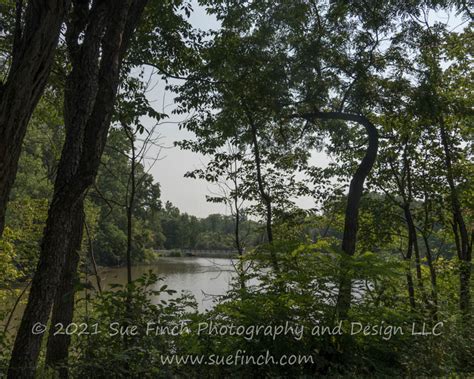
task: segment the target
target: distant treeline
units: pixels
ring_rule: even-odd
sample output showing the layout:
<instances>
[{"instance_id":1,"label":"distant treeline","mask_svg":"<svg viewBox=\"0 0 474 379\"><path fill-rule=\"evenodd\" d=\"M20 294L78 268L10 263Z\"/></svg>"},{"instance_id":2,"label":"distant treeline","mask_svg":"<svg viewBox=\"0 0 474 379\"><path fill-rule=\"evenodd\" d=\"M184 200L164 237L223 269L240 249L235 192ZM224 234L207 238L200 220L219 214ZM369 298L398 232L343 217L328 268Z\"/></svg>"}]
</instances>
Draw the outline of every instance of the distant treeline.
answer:
<instances>
[{"instance_id":1,"label":"distant treeline","mask_svg":"<svg viewBox=\"0 0 474 379\"><path fill-rule=\"evenodd\" d=\"M41 241L42 227L46 218L48 204L51 198L63 135L63 129L47 126L55 120L45 113L45 120L39 113L29 129L25 140L24 149L7 219L7 224L16 248L16 261L23 267L25 276L29 275L35 266L38 246ZM235 249L235 220L233 216L213 214L205 218L199 218L182 212L169 202L162 204L160 197L160 186L140 163L137 168L137 176L140 180L137 186L135 205L133 211L133 232L135 237L132 243L132 257L136 263L152 259L153 249ZM110 135L96 183L86 196L86 220L87 226L82 249L92 249L97 263L104 266L124 264L127 239L127 187L131 164L129 157L130 150L123 130L113 129ZM241 217L242 232L249 246L254 246L263 238L261 229L258 223ZM49 103L42 103L46 113Z\"/></svg>"}]
</instances>

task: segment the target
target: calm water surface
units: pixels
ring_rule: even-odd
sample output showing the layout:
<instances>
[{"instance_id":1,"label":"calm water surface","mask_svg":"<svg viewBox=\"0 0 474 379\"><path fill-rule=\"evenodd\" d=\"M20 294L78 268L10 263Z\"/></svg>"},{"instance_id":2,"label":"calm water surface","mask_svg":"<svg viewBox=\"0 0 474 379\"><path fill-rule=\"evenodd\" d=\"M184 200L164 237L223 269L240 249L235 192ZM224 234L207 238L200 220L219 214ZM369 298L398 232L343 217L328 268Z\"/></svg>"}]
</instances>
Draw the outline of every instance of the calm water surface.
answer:
<instances>
[{"instance_id":1,"label":"calm water surface","mask_svg":"<svg viewBox=\"0 0 474 379\"><path fill-rule=\"evenodd\" d=\"M156 264L135 266L132 270L132 278L136 279L143 274L152 271L164 280L156 283L156 290L165 284L171 289L177 291L176 297L182 291L189 291L196 299L199 311L204 311L213 307L213 302L217 296L222 295L229 289L230 283L235 274L235 270L231 259L221 258L179 257L162 257ZM99 272L103 289L110 289L110 284L127 284L127 271L125 267L117 268L101 268ZM13 333L19 324L27 298L27 293L23 295L22 301L17 307L8 330ZM16 298L12 297L6 304L0 304L1 310L10 310ZM162 298L152 298L153 303L158 303L159 300L169 298L168 294L162 294ZM95 285L95 277L89 276L89 281ZM3 326L6 320L0 320L0 326Z\"/></svg>"},{"instance_id":2,"label":"calm water surface","mask_svg":"<svg viewBox=\"0 0 474 379\"><path fill-rule=\"evenodd\" d=\"M201 311L212 308L213 304L214 295L222 295L228 290L231 281L235 274L235 271L232 260L224 258L172 257L162 257L155 265L143 265L133 267L132 274L133 280L150 270L165 280L156 283L156 290L165 284L169 286L168 288L179 292L184 291L188 291L194 295L198 303L199 309ZM108 268L100 270L100 276L104 288L108 287L112 284L125 284L127 280L127 271L125 267L118 268ZM94 278L90 277L89 280L95 283ZM152 299L157 302L159 299Z\"/></svg>"}]
</instances>

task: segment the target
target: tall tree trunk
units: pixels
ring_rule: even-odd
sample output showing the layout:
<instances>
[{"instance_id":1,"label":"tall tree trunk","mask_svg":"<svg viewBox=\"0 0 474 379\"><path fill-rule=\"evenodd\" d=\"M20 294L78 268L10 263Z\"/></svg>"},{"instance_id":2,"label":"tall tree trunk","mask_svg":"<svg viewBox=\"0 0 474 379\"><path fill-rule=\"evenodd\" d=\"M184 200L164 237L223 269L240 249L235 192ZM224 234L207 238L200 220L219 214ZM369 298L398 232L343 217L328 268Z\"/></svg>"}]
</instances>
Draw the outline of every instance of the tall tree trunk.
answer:
<instances>
[{"instance_id":1,"label":"tall tree trunk","mask_svg":"<svg viewBox=\"0 0 474 379\"><path fill-rule=\"evenodd\" d=\"M238 203L237 196L234 197L235 211L235 217L234 232L235 244L239 257L243 257L243 249L240 238L240 210L238 207Z\"/></svg>"},{"instance_id":2,"label":"tall tree trunk","mask_svg":"<svg viewBox=\"0 0 474 379\"><path fill-rule=\"evenodd\" d=\"M129 285L132 281L132 253L133 231L133 213L135 198L135 190L136 192L135 183L135 163L133 160L132 164L131 179L131 184L130 195L128 200L127 213L127 249L126 253L127 267L127 281Z\"/></svg>"},{"instance_id":3,"label":"tall tree trunk","mask_svg":"<svg viewBox=\"0 0 474 379\"><path fill-rule=\"evenodd\" d=\"M105 25L103 18L107 9L105 6L97 6L85 15L89 20L88 28L81 47L81 55L79 56L77 47L71 41L78 38L82 28L75 29L75 24L69 25L67 37L73 68L67 79L65 87L64 113L66 132L66 136L56 178L54 195L49 211L43 238L38 266L34 276L28 302L16 338L10 362L9 377L34 377L35 370L43 333L33 335L32 330L35 324L46 326L60 280L62 270L73 233L73 222L75 215L72 211L86 188L86 183L81 184L75 180L81 152L81 146L88 115L90 115L97 89L96 85L101 36ZM75 3L72 19L81 10Z\"/></svg>"},{"instance_id":4,"label":"tall tree trunk","mask_svg":"<svg viewBox=\"0 0 474 379\"><path fill-rule=\"evenodd\" d=\"M58 368L58 373L60 378L68 378L67 362L68 356L68 349L70 344L71 336L67 334L61 334L55 335L54 332L59 329L55 326L60 324L66 327L73 322L73 314L76 289L79 282L78 269L80 258L80 251L83 233L84 218L83 205L82 199L76 204L74 212L75 216L73 221L72 234L67 251L66 259L59 285L57 291L52 312L49 336L47 343L46 360L46 365Z\"/></svg>"},{"instance_id":5,"label":"tall tree trunk","mask_svg":"<svg viewBox=\"0 0 474 379\"><path fill-rule=\"evenodd\" d=\"M413 198L413 189L411 175L411 166L408 158L409 138L407 135L404 142L403 161L403 170L404 174L400 182L400 190L405 201L403 205L403 209L408 231L408 249L407 256L411 260L412 254L414 251L415 259L415 269L418 286L421 296L426 304L427 302L423 282L421 267L421 262L419 245L415 222L411 210L411 205ZM411 267L409 267L410 273L411 276Z\"/></svg>"},{"instance_id":6,"label":"tall tree trunk","mask_svg":"<svg viewBox=\"0 0 474 379\"><path fill-rule=\"evenodd\" d=\"M471 316L470 311L470 294L471 272L471 263L467 261L463 260L460 267L460 308L463 313L465 319L469 319Z\"/></svg>"},{"instance_id":7,"label":"tall tree trunk","mask_svg":"<svg viewBox=\"0 0 474 379\"><path fill-rule=\"evenodd\" d=\"M235 193L233 197L233 200L235 212L234 216L235 218L234 230L235 246L237 250L239 257L239 266L238 266L240 281L240 286L243 291L246 287L245 278L245 270L244 266L243 257L244 250L242 244L240 232L240 223L241 217L240 213L239 200L238 183L236 178L233 178L234 188Z\"/></svg>"},{"instance_id":8,"label":"tall tree trunk","mask_svg":"<svg viewBox=\"0 0 474 379\"><path fill-rule=\"evenodd\" d=\"M270 196L266 190L263 178L261 166L261 159L260 150L258 142L257 132L255 124L252 123L252 139L256 169L257 183L260 195L265 205L266 211L266 227L268 242L272 244L273 240L272 219L273 215L272 208L272 204Z\"/></svg>"},{"instance_id":9,"label":"tall tree trunk","mask_svg":"<svg viewBox=\"0 0 474 379\"><path fill-rule=\"evenodd\" d=\"M412 309L416 308L415 292L413 280L411 264L412 260L413 252L413 236L411 232L409 227L407 225L408 233L408 241L407 252L403 255L404 259L407 264L406 271L407 287L410 305ZM407 216L405 213L405 219L407 220Z\"/></svg>"},{"instance_id":10,"label":"tall tree trunk","mask_svg":"<svg viewBox=\"0 0 474 379\"><path fill-rule=\"evenodd\" d=\"M435 268L433 262L433 258L429 242L428 237L424 232L422 235L425 246L427 261L430 273L431 292L432 300L433 304L431 305L433 317L435 321L437 320L438 306L437 283L437 277Z\"/></svg>"},{"instance_id":11,"label":"tall tree trunk","mask_svg":"<svg viewBox=\"0 0 474 379\"><path fill-rule=\"evenodd\" d=\"M358 218L360 203L363 191L364 183L374 164L377 156L378 146L378 133L376 127L363 115L352 114L341 112L316 112L308 114L304 114L300 116L309 120L319 119L324 120L336 120L356 122L365 128L368 138L368 144L365 155L356 170L351 180L348 193L345 214L345 219L342 245L342 249L345 254L352 257L355 253L358 228ZM352 281L344 259L341 269L341 274L337 304L336 308L340 317L345 318L350 307L352 287Z\"/></svg>"},{"instance_id":12,"label":"tall tree trunk","mask_svg":"<svg viewBox=\"0 0 474 379\"><path fill-rule=\"evenodd\" d=\"M424 293L424 288L421 267L421 262L420 253L416 228L409 204L405 204L403 208L408 231L408 236L409 240L408 243L408 247L407 258L411 258L413 251L415 256L415 262L416 274L418 285L422 294Z\"/></svg>"},{"instance_id":13,"label":"tall tree trunk","mask_svg":"<svg viewBox=\"0 0 474 379\"><path fill-rule=\"evenodd\" d=\"M417 236L416 227L410 206L413 200L413 196L410 161L408 157L410 142L410 135L405 135L403 139L403 155L402 153L403 168L400 174L394 166L392 160L389 161L392 174L395 179L401 197L404 202L400 202L391 196L390 197L393 202L403 210L405 222L407 230L408 240L406 253L402 253L403 260L406 262L406 276L409 304L412 309L416 309L416 303L414 283L412 273L412 262L413 252L415 252L415 259L417 283L423 298L425 299L422 282L420 254L419 246Z\"/></svg>"},{"instance_id":14,"label":"tall tree trunk","mask_svg":"<svg viewBox=\"0 0 474 379\"><path fill-rule=\"evenodd\" d=\"M49 212L37 270L33 280L28 303L15 341L8 374L8 378L34 378L34 375L43 333L37 334L30 333L36 322L46 325L53 301L62 275L68 247L73 236L76 205L80 202L85 192L95 179L106 140L114 105L119 79L120 65L131 37L146 4L146 0L135 0L130 8L131 0L107 2L99 1L93 5L85 34L80 30L71 29L70 41L83 41L80 49L68 43L74 62L69 81L72 89L84 86L89 96L74 91L69 100L78 100L77 107L65 100L65 118L67 133L55 187L55 191ZM95 75L99 53L99 48L102 43L100 66L97 77ZM85 106L87 113L81 113L81 105ZM102 17L107 14L107 22L103 22ZM66 306L73 306L73 303L60 303ZM100 29L106 27L103 37ZM67 311L57 311L65 315Z\"/></svg>"},{"instance_id":15,"label":"tall tree trunk","mask_svg":"<svg viewBox=\"0 0 474 379\"><path fill-rule=\"evenodd\" d=\"M46 330L49 315L57 289L60 284L60 278L61 270L65 260L66 248L70 244L73 227L71 209L75 209L74 202L64 191L57 193L48 213L48 219L42 244L39 262L32 282L28 300L16 338L10 362L8 378L33 378L41 345L42 335Z\"/></svg>"},{"instance_id":16,"label":"tall tree trunk","mask_svg":"<svg viewBox=\"0 0 474 379\"><path fill-rule=\"evenodd\" d=\"M103 151L105 146L118 84L120 64L131 37L141 17L147 0L139 0L134 2L122 2L122 9L117 9L116 17L112 17L111 23L116 22L115 28L107 30L104 40L116 43L103 48L106 60L102 59L99 77L98 101L96 103L86 126L83 149L86 153L82 157L78 172L82 170L83 180L94 180L98 169ZM128 248L127 252L128 282L132 281L131 269L132 216L136 190L135 175L136 164L133 164L132 177L132 191L130 201L130 209L128 229ZM66 314L71 323L74 310L74 301L61 302L53 311L53 320L57 311L59 317ZM63 271L63 277L68 277L77 272L78 264L77 255L71 255L71 262L67 261ZM56 359L67 360L70 339L64 339L62 344L54 351ZM81 237L85 220L83 201L81 201L77 212L82 214L80 230ZM100 281L93 255L91 255L95 270L99 290L101 290ZM48 340L48 346L54 344L55 338L51 333ZM78 245L76 249L70 249L68 253L72 254L79 249L81 240L77 240ZM67 371L61 368L59 374L67 378ZM67 295L67 288L58 288L63 295ZM115 61L115 70L109 71L106 67L113 67ZM51 358L49 364L55 365ZM74 300L69 295L68 300ZM101 83L100 78L106 79ZM92 147L88 151L86 147ZM116 61L114 57L119 57Z\"/></svg>"},{"instance_id":17,"label":"tall tree trunk","mask_svg":"<svg viewBox=\"0 0 474 379\"><path fill-rule=\"evenodd\" d=\"M433 229L433 223L430 227L430 200L426 190L424 192L423 210L424 208L424 225L421 231L425 247L426 256L430 274L431 292L432 302L431 306L432 310L433 320L436 321L438 320L438 302L437 283L437 279L436 270L434 265L432 252L431 247L429 241L429 237Z\"/></svg>"},{"instance_id":18,"label":"tall tree trunk","mask_svg":"<svg viewBox=\"0 0 474 379\"><path fill-rule=\"evenodd\" d=\"M403 254L404 259L407 264L406 270L407 290L408 290L409 302L412 309L415 309L416 307L415 291L414 287L411 264L413 253L413 236L410 228L407 221L411 216L411 212L409 216L406 211L410 212L406 205L403 208L405 214L405 218L407 225L408 233L408 237L407 250L406 254Z\"/></svg>"},{"instance_id":19,"label":"tall tree trunk","mask_svg":"<svg viewBox=\"0 0 474 379\"><path fill-rule=\"evenodd\" d=\"M462 213L461 206L457 189L455 182L453 168L453 160L448 132L445 127L444 120L440 119L440 130L441 140L445 155L446 174L448 183L450 190L450 195L453 219L453 230L456 242L457 251L460 262L460 309L466 318L469 316L470 306L470 284L471 272L472 250L472 241L470 241L468 230Z\"/></svg>"},{"instance_id":20,"label":"tall tree trunk","mask_svg":"<svg viewBox=\"0 0 474 379\"><path fill-rule=\"evenodd\" d=\"M60 30L69 2L64 0L49 1L46 6L43 1L30 0L27 6L24 23L22 20L22 2L17 0L17 17L14 34L14 41L12 51L12 61L6 81L0 84L0 237L3 232L5 221L5 214L9 196L16 174L22 144L30 118L42 94L48 79L58 41Z\"/></svg>"},{"instance_id":21,"label":"tall tree trunk","mask_svg":"<svg viewBox=\"0 0 474 379\"><path fill-rule=\"evenodd\" d=\"M129 175L129 179L127 187L126 209L127 219L127 248L126 252L127 270L127 281L129 285L132 281L132 253L133 231L133 214L135 203L135 196L137 188L136 179L136 172L137 160L135 148L135 136L126 124L122 122L122 127L126 135L129 140L132 154L131 161L131 166Z\"/></svg>"},{"instance_id":22,"label":"tall tree trunk","mask_svg":"<svg viewBox=\"0 0 474 379\"><path fill-rule=\"evenodd\" d=\"M415 310L416 306L415 295L413 279L411 269L409 266L406 273L407 287L408 292L410 307ZM408 260L407 258L404 259Z\"/></svg>"},{"instance_id":23,"label":"tall tree trunk","mask_svg":"<svg viewBox=\"0 0 474 379\"><path fill-rule=\"evenodd\" d=\"M266 189L262 174L260 150L258 140L258 136L257 127L255 123L252 118L251 114L247 112L248 117L251 128L251 132L254 156L256 168L256 176L259 193L262 200L265 206L266 212L266 229L268 241L270 245L273 243L273 231L272 222L273 215L272 204L272 200L270 195ZM273 267L275 271L279 271L279 267L277 258L274 250L272 246L270 246L270 251L272 262Z\"/></svg>"}]
</instances>

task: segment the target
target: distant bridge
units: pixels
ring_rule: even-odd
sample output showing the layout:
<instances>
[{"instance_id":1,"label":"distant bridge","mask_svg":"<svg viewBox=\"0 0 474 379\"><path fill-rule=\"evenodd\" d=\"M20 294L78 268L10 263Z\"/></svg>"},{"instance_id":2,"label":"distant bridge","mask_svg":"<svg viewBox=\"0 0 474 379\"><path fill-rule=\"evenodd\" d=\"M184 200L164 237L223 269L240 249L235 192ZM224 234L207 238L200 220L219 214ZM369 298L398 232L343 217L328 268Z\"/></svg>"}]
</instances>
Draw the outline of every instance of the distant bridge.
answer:
<instances>
[{"instance_id":1,"label":"distant bridge","mask_svg":"<svg viewBox=\"0 0 474 379\"><path fill-rule=\"evenodd\" d=\"M219 258L231 258L239 256L237 250L227 249L217 249L213 250L207 249L155 249L155 252L165 257L196 257Z\"/></svg>"}]
</instances>

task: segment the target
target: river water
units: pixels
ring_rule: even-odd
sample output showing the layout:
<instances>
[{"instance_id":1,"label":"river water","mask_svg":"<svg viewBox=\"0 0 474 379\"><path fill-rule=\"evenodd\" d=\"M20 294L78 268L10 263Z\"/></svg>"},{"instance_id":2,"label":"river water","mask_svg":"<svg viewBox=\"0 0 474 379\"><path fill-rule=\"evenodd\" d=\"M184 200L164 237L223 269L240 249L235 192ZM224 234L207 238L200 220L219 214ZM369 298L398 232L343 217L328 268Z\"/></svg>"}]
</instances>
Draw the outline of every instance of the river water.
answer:
<instances>
[{"instance_id":1,"label":"river water","mask_svg":"<svg viewBox=\"0 0 474 379\"><path fill-rule=\"evenodd\" d=\"M160 277L164 279L156 284L156 290L165 284L169 287L167 288L178 292L187 291L193 294L197 301L199 310L202 311L212 308L215 297L223 294L229 289L230 283L235 274L235 271L232 259L222 258L178 257L162 257L155 265L142 265L133 267L132 272L132 278L135 279L151 270ZM101 281L104 288L110 287L110 284L125 284L127 280L127 271L125 267L118 268L108 268L100 270ZM92 276L88 279L94 284L95 280ZM159 299L153 299L155 302Z\"/></svg>"},{"instance_id":2,"label":"river water","mask_svg":"<svg viewBox=\"0 0 474 379\"><path fill-rule=\"evenodd\" d=\"M136 279L143 274L152 271L164 280L156 283L156 290L165 284L169 289L177 291L176 297L181 291L189 291L196 299L199 311L204 311L213 307L213 303L217 296L222 295L229 289L231 281L235 274L233 260L226 258L177 257L162 257L156 264L135 266L132 269L132 279ZM127 271L125 267L103 268L99 270L103 290L110 289L110 284L127 284ZM9 331L13 332L19 324L27 298L27 292L23 297L21 303L17 306L10 324ZM0 310L10 310L16 298L12 298L5 304L0 304ZM169 298L168 294L163 294L161 299L155 298L151 301L156 303L163 299ZM96 281L95 277L89 276L88 280L95 286ZM0 327L7 321L0 318Z\"/></svg>"}]
</instances>

